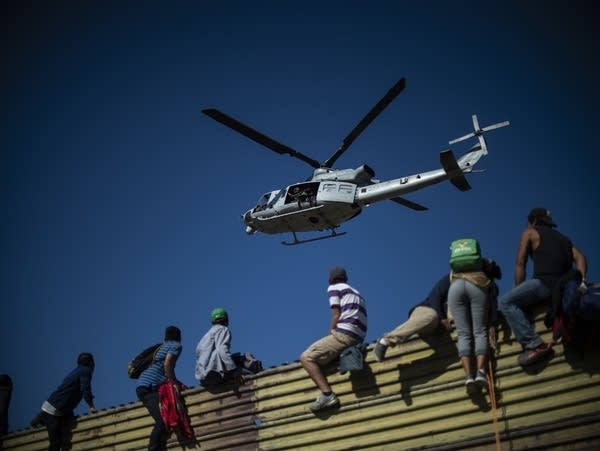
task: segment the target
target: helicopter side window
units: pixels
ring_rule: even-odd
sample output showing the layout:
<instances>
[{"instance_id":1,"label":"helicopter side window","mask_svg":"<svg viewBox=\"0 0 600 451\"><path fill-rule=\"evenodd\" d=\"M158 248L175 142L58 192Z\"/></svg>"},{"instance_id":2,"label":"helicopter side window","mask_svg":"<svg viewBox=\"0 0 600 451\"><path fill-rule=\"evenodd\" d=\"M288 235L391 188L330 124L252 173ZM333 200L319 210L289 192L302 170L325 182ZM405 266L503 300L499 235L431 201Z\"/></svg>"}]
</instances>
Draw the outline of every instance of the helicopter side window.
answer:
<instances>
[{"instance_id":1,"label":"helicopter side window","mask_svg":"<svg viewBox=\"0 0 600 451\"><path fill-rule=\"evenodd\" d=\"M300 202L300 199L303 192L303 190L301 190L300 186L295 186L293 187L292 187L288 190L287 195L285 201L286 204L294 202Z\"/></svg>"},{"instance_id":2,"label":"helicopter side window","mask_svg":"<svg viewBox=\"0 0 600 451\"><path fill-rule=\"evenodd\" d=\"M253 212L256 212L261 211L266 209L271 195L271 193L266 193L258 200L257 204L253 210Z\"/></svg>"}]
</instances>

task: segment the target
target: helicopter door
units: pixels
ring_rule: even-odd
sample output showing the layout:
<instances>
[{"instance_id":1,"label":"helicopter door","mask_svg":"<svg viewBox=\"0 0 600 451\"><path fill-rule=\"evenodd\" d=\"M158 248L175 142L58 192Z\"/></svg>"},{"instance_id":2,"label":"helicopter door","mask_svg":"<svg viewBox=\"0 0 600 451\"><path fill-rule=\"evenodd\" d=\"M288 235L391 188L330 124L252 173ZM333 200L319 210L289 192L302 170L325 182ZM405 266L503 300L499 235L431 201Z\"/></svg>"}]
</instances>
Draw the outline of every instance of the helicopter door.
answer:
<instances>
[{"instance_id":1,"label":"helicopter door","mask_svg":"<svg viewBox=\"0 0 600 451\"><path fill-rule=\"evenodd\" d=\"M319 186L319 182L309 182L307 183L302 183L294 185L288 187L287 193L284 204L294 203L301 207L315 206L317 194Z\"/></svg>"},{"instance_id":2,"label":"helicopter door","mask_svg":"<svg viewBox=\"0 0 600 451\"><path fill-rule=\"evenodd\" d=\"M356 189L356 185L354 184L342 182L326 181L328 182L322 182L321 181L317 196L317 202L335 202L352 204L354 202Z\"/></svg>"}]
</instances>

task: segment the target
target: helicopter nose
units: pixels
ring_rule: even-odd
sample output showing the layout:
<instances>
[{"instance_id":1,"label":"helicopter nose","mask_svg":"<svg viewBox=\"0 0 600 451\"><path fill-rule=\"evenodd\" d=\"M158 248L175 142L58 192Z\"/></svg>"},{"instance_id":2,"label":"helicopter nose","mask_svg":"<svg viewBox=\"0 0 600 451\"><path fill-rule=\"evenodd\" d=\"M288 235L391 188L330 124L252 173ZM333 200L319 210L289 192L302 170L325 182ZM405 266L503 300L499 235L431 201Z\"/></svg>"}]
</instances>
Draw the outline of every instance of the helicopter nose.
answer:
<instances>
[{"instance_id":1,"label":"helicopter nose","mask_svg":"<svg viewBox=\"0 0 600 451\"><path fill-rule=\"evenodd\" d=\"M251 224L252 220L251 214L251 210L248 210L247 212L242 215L241 214L242 218L243 219L247 226L245 230L246 233L250 235L250 234L254 234L257 230L253 228Z\"/></svg>"}]
</instances>

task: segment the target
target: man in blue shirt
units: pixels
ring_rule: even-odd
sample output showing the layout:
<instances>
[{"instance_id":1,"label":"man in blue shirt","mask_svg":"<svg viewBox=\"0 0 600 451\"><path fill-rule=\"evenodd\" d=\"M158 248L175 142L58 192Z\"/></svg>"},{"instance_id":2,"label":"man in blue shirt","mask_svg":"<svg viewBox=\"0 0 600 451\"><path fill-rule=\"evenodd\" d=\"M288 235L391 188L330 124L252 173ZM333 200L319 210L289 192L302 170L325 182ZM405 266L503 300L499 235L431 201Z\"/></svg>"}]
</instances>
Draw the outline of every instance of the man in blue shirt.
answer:
<instances>
[{"instance_id":1,"label":"man in blue shirt","mask_svg":"<svg viewBox=\"0 0 600 451\"><path fill-rule=\"evenodd\" d=\"M154 359L150 367L145 370L141 373L136 391L138 398L145 406L155 422L150 436L148 450L151 451L157 451L166 449L167 433L161 416L158 392L158 386L167 381L176 382L175 369L175 364L182 350L180 329L174 326L168 326L165 331L164 342L155 354Z\"/></svg>"},{"instance_id":2,"label":"man in blue shirt","mask_svg":"<svg viewBox=\"0 0 600 451\"><path fill-rule=\"evenodd\" d=\"M388 346L394 346L405 341L411 336L417 334L426 334L434 332L441 323L445 330L449 331L451 326L447 316L447 298L450 285L450 278L449 274L444 274L433 287L425 300L416 305L410 310L408 320L378 339L374 349L374 353L376 360L380 362L384 360Z\"/></svg>"},{"instance_id":3,"label":"man in blue shirt","mask_svg":"<svg viewBox=\"0 0 600 451\"><path fill-rule=\"evenodd\" d=\"M88 405L91 414L97 412L93 399L91 384L92 376L95 366L93 355L89 353L80 353L77 360L77 367L67 375L63 381L42 405L41 412L30 422L33 427L45 425L47 429L49 438L49 451L59 451L63 445L73 418L73 411L83 398Z\"/></svg>"}]
</instances>

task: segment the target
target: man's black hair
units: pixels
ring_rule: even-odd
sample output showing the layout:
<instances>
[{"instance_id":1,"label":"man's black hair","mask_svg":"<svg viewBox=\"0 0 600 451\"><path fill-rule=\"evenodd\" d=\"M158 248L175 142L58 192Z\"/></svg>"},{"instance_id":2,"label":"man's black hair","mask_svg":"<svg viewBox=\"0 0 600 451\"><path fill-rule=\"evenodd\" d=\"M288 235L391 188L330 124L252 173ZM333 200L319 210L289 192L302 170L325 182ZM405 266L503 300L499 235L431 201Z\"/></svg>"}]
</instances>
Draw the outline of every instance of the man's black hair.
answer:
<instances>
[{"instance_id":1,"label":"man's black hair","mask_svg":"<svg viewBox=\"0 0 600 451\"><path fill-rule=\"evenodd\" d=\"M333 284L343 282L343 283L347 282L348 279L346 271L343 267L339 266L334 266L330 271L328 280L330 285Z\"/></svg>"},{"instance_id":2,"label":"man's black hair","mask_svg":"<svg viewBox=\"0 0 600 451\"><path fill-rule=\"evenodd\" d=\"M77 364L79 365L83 365L88 367L92 367L95 365L93 356L92 354L87 352L82 352L84 353L80 353L77 359Z\"/></svg>"},{"instance_id":3,"label":"man's black hair","mask_svg":"<svg viewBox=\"0 0 600 451\"><path fill-rule=\"evenodd\" d=\"M167 341L172 341L181 342L181 332L179 328L175 326L169 326L165 329L165 333L164 340Z\"/></svg>"},{"instance_id":4,"label":"man's black hair","mask_svg":"<svg viewBox=\"0 0 600 451\"><path fill-rule=\"evenodd\" d=\"M532 209L528 215L528 222L534 225L543 225L551 227L557 227L553 220L550 211L542 207L538 207L533 209Z\"/></svg>"}]
</instances>

